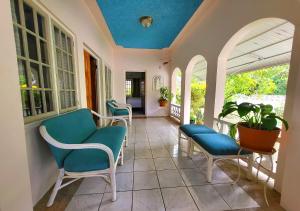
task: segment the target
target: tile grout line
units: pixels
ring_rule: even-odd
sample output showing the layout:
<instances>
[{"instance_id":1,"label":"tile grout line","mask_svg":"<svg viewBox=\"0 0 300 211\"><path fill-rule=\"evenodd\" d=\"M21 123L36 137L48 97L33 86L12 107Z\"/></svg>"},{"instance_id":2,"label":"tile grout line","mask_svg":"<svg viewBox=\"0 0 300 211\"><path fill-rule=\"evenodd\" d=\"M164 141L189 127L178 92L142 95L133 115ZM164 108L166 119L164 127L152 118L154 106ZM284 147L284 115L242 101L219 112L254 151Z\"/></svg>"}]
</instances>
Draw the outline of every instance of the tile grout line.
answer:
<instances>
[{"instance_id":1,"label":"tile grout line","mask_svg":"<svg viewBox=\"0 0 300 211\"><path fill-rule=\"evenodd\" d=\"M157 180L159 187L160 195L161 195L164 208L165 211L166 209L165 201L163 196L161 187L160 182L159 180L157 171L156 166L154 161L153 159L155 170L155 172ZM151 152L152 154L152 149ZM148 140L149 142L149 139Z\"/></svg>"}]
</instances>

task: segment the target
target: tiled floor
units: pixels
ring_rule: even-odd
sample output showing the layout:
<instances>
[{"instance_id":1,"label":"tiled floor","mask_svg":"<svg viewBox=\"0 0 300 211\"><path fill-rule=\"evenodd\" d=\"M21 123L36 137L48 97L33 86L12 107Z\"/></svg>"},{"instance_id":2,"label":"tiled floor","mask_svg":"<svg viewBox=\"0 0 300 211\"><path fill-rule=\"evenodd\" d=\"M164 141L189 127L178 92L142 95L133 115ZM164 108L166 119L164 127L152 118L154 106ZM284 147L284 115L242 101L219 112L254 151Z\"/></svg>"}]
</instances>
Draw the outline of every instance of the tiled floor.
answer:
<instances>
[{"instance_id":1,"label":"tiled floor","mask_svg":"<svg viewBox=\"0 0 300 211\"><path fill-rule=\"evenodd\" d=\"M49 193L36 205L35 210L67 210L71 211L84 210L91 210L124 211L128 210L139 211L182 210L186 211L193 210L213 211L224 210L283 210L279 205L280 195L272 190L268 190L268 194L271 207L266 207L263 196L263 185L254 181L248 181L243 173L240 182L236 185L231 185L232 180L236 178L237 170L231 161L221 161L214 167L213 174L213 181L211 184L207 183L205 175L206 169L206 165L205 158L197 153L191 158L187 157L187 144L183 140L180 145L177 144L177 130L178 126L168 119L162 118L151 118L147 119L135 119L129 131L129 145L125 151L124 166L118 166L117 173L117 202L111 202L111 197L110 188L102 178L90 178L79 181L67 187L60 191L52 207L46 209L45 204L49 197Z\"/></svg>"}]
</instances>

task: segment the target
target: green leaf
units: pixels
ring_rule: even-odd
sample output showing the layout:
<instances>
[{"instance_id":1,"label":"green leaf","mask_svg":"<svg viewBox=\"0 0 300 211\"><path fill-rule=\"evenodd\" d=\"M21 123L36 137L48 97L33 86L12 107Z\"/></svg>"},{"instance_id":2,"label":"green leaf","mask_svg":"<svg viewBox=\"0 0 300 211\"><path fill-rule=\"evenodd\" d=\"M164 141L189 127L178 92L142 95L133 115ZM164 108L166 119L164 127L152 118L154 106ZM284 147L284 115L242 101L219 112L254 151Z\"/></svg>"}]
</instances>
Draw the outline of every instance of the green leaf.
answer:
<instances>
[{"instance_id":1,"label":"green leaf","mask_svg":"<svg viewBox=\"0 0 300 211\"><path fill-rule=\"evenodd\" d=\"M289 128L288 122L282 118L278 116L275 116L275 118L280 120L284 125L286 130L290 129Z\"/></svg>"},{"instance_id":2,"label":"green leaf","mask_svg":"<svg viewBox=\"0 0 300 211\"><path fill-rule=\"evenodd\" d=\"M236 138L237 130L237 124L231 124L229 128L229 132L230 138L231 136L234 140Z\"/></svg>"},{"instance_id":3,"label":"green leaf","mask_svg":"<svg viewBox=\"0 0 300 211\"><path fill-rule=\"evenodd\" d=\"M267 117L262 118L262 127L267 130L274 130L276 128L277 122L275 118L271 116L267 116Z\"/></svg>"},{"instance_id":4,"label":"green leaf","mask_svg":"<svg viewBox=\"0 0 300 211\"><path fill-rule=\"evenodd\" d=\"M260 107L262 116L264 116L270 114L271 114L271 113L273 110L273 106L269 104L268 105L260 104Z\"/></svg>"},{"instance_id":5,"label":"green leaf","mask_svg":"<svg viewBox=\"0 0 300 211\"><path fill-rule=\"evenodd\" d=\"M238 105L238 109L237 110L240 117L243 117L249 114L253 109L253 105L249 103L242 103Z\"/></svg>"},{"instance_id":6,"label":"green leaf","mask_svg":"<svg viewBox=\"0 0 300 211\"><path fill-rule=\"evenodd\" d=\"M222 118L223 118L232 113L236 111L238 109L234 107L233 108L223 109L223 110L219 115L219 119Z\"/></svg>"}]
</instances>

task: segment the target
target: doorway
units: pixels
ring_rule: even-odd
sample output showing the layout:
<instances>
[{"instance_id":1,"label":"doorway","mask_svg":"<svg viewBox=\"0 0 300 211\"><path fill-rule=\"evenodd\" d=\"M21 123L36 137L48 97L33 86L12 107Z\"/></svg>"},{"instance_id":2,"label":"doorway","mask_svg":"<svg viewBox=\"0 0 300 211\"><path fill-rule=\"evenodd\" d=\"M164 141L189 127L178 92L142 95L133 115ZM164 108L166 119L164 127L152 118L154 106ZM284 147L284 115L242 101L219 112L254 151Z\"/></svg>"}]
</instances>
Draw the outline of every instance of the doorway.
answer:
<instances>
[{"instance_id":1,"label":"doorway","mask_svg":"<svg viewBox=\"0 0 300 211\"><path fill-rule=\"evenodd\" d=\"M126 72L125 90L126 92L126 103L132 105L132 111L134 116L144 116L145 114L145 72Z\"/></svg>"},{"instance_id":2,"label":"doorway","mask_svg":"<svg viewBox=\"0 0 300 211\"><path fill-rule=\"evenodd\" d=\"M87 108L88 108L97 112L98 112L98 108L97 91L97 59L93 57L90 53L85 50L84 51L84 55L85 71L86 91ZM97 122L97 118L94 118L95 122Z\"/></svg>"}]
</instances>

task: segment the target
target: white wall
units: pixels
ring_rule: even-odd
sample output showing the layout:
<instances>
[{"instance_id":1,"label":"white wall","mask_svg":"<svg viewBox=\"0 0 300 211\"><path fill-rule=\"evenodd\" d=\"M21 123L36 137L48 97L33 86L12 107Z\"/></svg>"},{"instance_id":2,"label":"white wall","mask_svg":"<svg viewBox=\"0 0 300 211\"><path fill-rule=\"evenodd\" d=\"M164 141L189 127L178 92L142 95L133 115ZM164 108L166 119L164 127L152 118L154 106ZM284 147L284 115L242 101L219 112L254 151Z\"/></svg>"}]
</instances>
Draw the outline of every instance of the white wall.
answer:
<instances>
[{"instance_id":1,"label":"white wall","mask_svg":"<svg viewBox=\"0 0 300 211\"><path fill-rule=\"evenodd\" d=\"M300 26L300 8L299 1L295 0L242 0L228 0L224 1L214 0L209 0L204 2L184 29L172 45L172 68L178 67L185 71L190 60L194 56L199 54L205 57L208 65L207 74L207 90L205 110L205 120L207 125L212 125L213 119L219 111L222 105L223 101L222 95L219 90L223 90L224 78L217 72L219 63L219 56L224 46L231 37L243 27L259 19L274 17L285 19L296 25L296 31ZM290 123L292 127L288 132L288 140L283 140L282 145L283 152L280 153L276 187L278 191L282 189L282 205L288 210L294 211L299 210L300 202L298 199L300 194L300 165L295 163L299 158L300 151L299 140L296 141L300 125L299 124L300 114L291 108L296 105L299 98L296 93L297 87L295 86L299 80L300 65L298 61L300 56L295 50L300 48L299 42L294 45L291 64L290 77L294 79L290 81L287 93L288 94L286 105L288 109L285 116ZM300 35L296 33L295 38Z\"/></svg>"},{"instance_id":2,"label":"white wall","mask_svg":"<svg viewBox=\"0 0 300 211\"><path fill-rule=\"evenodd\" d=\"M83 0L45 0L37 2L43 9L52 13L54 18L67 27L67 28L75 37L75 51L76 65L78 77L78 82L79 100L81 107L86 107L85 73L84 70L84 59L83 55L84 47L87 46L91 49L108 64L113 65L113 51L110 39L104 29L100 28L98 22L92 14L89 8L96 2L89 1L87 5ZM42 140L38 132L37 128L41 121L38 121L31 124L25 124L26 142L28 151L27 153L29 165L30 177L33 203L36 204L40 198L44 195L55 182L57 174L57 167L55 162L51 155L47 145L44 140ZM15 60L16 56L12 59Z\"/></svg>"},{"instance_id":3,"label":"white wall","mask_svg":"<svg viewBox=\"0 0 300 211\"><path fill-rule=\"evenodd\" d=\"M164 85L170 87L171 73L169 65L163 65L162 63L168 60L165 56L165 52L158 50L143 50L129 49L117 48L114 53L114 57L115 63L113 77L114 92L114 96L118 101L122 102L126 102L125 87L126 71L139 72L146 72L146 116L169 116L169 107L160 107L158 101L160 96L159 91L153 90L152 83L153 77L157 75L161 75L164 80Z\"/></svg>"},{"instance_id":4,"label":"white wall","mask_svg":"<svg viewBox=\"0 0 300 211\"><path fill-rule=\"evenodd\" d=\"M0 109L0 117L1 121L0 128L0 167L1 171L0 176L0 211L9 211L32 210L32 205L30 184L26 148L26 144L22 114L22 110L20 101L21 97L19 89L18 73L14 38L10 6L9 1L2 1L0 9L1 16L0 23L1 32L6 32L1 34L0 45L2 50L0 52L0 94L1 98Z\"/></svg>"}]
</instances>

